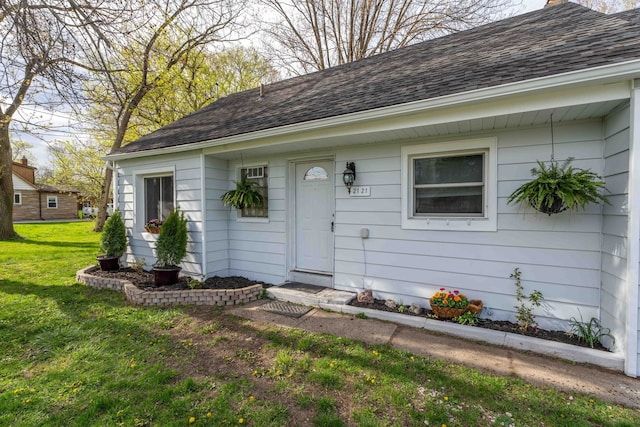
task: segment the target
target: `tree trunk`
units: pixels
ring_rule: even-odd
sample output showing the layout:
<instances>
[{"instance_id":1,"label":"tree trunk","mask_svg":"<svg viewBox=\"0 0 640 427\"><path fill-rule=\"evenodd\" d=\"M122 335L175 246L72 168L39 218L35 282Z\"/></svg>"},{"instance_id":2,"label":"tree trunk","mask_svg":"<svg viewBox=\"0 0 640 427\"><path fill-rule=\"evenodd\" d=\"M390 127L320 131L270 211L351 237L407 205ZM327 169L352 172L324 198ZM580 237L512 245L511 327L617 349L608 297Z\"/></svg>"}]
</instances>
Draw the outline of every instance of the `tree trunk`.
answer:
<instances>
[{"instance_id":1,"label":"tree trunk","mask_svg":"<svg viewBox=\"0 0 640 427\"><path fill-rule=\"evenodd\" d=\"M5 116L0 118L0 241L14 239L21 237L15 231L13 225L13 202L14 192L12 174L12 154L9 136L9 121Z\"/></svg>"},{"instance_id":2,"label":"tree trunk","mask_svg":"<svg viewBox=\"0 0 640 427\"><path fill-rule=\"evenodd\" d=\"M98 209L98 213L93 231L96 232L101 232L103 228L106 221L107 213L107 205L109 202L109 198L111 194L110 189L113 175L113 171L108 167L105 168L104 184L101 193Z\"/></svg>"}]
</instances>

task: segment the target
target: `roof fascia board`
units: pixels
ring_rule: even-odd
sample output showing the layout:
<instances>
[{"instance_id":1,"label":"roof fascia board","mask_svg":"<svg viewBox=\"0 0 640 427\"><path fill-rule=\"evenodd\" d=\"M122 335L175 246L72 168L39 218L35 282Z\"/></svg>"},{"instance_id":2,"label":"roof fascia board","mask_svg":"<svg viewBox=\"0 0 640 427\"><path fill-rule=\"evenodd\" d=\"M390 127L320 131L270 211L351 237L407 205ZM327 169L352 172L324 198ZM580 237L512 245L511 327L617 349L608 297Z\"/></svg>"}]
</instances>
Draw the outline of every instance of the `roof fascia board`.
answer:
<instances>
[{"instance_id":1,"label":"roof fascia board","mask_svg":"<svg viewBox=\"0 0 640 427\"><path fill-rule=\"evenodd\" d=\"M538 93L531 95L464 104L447 108L438 108L422 110L411 114L381 117L364 121L347 123L325 128L318 128L299 133L280 134L268 137L256 139L245 138L232 144L221 144L202 149L205 154L215 154L278 145L288 145L303 140L307 141L349 136L365 133L387 132L436 124L498 116L514 113L543 110L548 109L629 98L630 88L630 82L621 83L587 88L583 87L547 93Z\"/></svg>"},{"instance_id":2,"label":"roof fascia board","mask_svg":"<svg viewBox=\"0 0 640 427\"><path fill-rule=\"evenodd\" d=\"M127 153L111 154L104 157L110 160L116 160L203 149L253 140L277 137L280 141L283 136L344 125L352 125L357 122L369 121L412 114L470 103L475 103L541 91L547 91L565 86L572 87L596 83L603 84L640 77L640 59L622 63L593 68L486 88L439 97L333 117L268 129L251 133L171 147ZM629 82L627 86L625 98L630 98Z\"/></svg>"}]
</instances>

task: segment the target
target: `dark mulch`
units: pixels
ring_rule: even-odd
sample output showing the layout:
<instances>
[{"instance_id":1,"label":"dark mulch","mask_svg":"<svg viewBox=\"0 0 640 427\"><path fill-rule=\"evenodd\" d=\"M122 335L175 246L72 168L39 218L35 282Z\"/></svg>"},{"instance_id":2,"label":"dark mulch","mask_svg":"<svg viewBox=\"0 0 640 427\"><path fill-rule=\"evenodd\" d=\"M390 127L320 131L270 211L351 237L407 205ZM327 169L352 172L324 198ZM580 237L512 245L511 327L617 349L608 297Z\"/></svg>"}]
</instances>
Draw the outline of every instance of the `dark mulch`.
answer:
<instances>
[{"instance_id":1,"label":"dark mulch","mask_svg":"<svg viewBox=\"0 0 640 427\"><path fill-rule=\"evenodd\" d=\"M190 289L188 284L191 279L189 276L181 276L178 283L172 285L159 287L155 286L153 273L145 271L138 271L131 268L122 268L113 272L107 272L99 270L90 273L95 276L128 280L139 288L144 290L165 291ZM268 287L272 285L248 279L240 276L235 276L223 277L215 276L207 279L198 289L239 289L258 284Z\"/></svg>"},{"instance_id":2,"label":"dark mulch","mask_svg":"<svg viewBox=\"0 0 640 427\"><path fill-rule=\"evenodd\" d=\"M523 335L584 347L591 347L587 343L581 340L576 336L563 331L551 331L538 328L529 329L525 331L521 330L517 324L507 321L496 321L488 319L482 319L478 318L478 323L474 326L495 330ZM373 303L367 303L359 302L355 299L349 304L358 307L391 312L400 312L395 308L391 308L385 305L385 300L375 299ZM436 317L431 310L424 309L423 314L417 315L408 311L401 312L402 314L414 316L425 317L436 320L446 322L456 323L454 320L442 319ZM599 344L594 349L610 351Z\"/></svg>"}]
</instances>

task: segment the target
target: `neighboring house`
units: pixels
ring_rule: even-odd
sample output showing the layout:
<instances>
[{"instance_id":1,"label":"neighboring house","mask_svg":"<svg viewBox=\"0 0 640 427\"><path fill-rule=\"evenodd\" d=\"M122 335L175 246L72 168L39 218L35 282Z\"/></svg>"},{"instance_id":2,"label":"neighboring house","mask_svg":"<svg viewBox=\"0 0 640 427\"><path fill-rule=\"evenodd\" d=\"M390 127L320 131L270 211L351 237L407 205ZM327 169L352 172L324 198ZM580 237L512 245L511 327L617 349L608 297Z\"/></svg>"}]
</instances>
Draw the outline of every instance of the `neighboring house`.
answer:
<instances>
[{"instance_id":1,"label":"neighboring house","mask_svg":"<svg viewBox=\"0 0 640 427\"><path fill-rule=\"evenodd\" d=\"M73 219L78 217L78 192L73 190L64 190L54 187L35 183L35 167L29 166L27 159L23 158L20 162L13 162L12 167L14 192L13 221L32 220Z\"/></svg>"},{"instance_id":2,"label":"neighboring house","mask_svg":"<svg viewBox=\"0 0 640 427\"><path fill-rule=\"evenodd\" d=\"M509 275L519 267L526 292L541 290L547 304L535 313L542 328L565 328L570 317L597 318L616 335L615 347L606 342L624 361L626 374L637 377L639 367L640 153L640 9L607 16L572 3L565 3L355 62L228 96L108 155L115 172L114 203L123 213L130 235L129 261L136 255L152 261L157 236L144 231L144 222L179 206L189 219L189 253L182 266L186 275L240 275L277 284L293 279L353 291L372 289L376 297L428 306L428 298L439 288L458 289L474 299L482 299L492 318L514 320L515 286ZM537 159L549 161L552 149L551 116L556 160L575 156L574 166L591 169L606 178L611 206L590 205L586 211L548 216L506 203L509 194L528 179ZM266 190L268 205L261 211L233 211L221 205L220 196L246 174ZM448 162L469 172L458 189L426 172ZM342 182L346 162L355 162L356 184L349 193Z\"/></svg>"}]
</instances>

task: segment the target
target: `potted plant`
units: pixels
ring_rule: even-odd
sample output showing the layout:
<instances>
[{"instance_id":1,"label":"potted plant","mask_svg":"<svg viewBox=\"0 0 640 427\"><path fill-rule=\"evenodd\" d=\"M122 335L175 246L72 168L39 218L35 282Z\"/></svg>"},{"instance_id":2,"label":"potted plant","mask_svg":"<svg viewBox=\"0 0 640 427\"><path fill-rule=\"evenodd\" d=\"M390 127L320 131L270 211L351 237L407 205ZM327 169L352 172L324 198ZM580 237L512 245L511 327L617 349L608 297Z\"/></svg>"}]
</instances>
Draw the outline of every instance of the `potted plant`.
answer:
<instances>
[{"instance_id":1,"label":"potted plant","mask_svg":"<svg viewBox=\"0 0 640 427\"><path fill-rule=\"evenodd\" d=\"M173 209L163 223L157 240L156 251L156 262L153 268L155 286L168 285L178 282L178 275L182 268L178 266L186 254L187 240L187 221L183 213L177 209Z\"/></svg>"},{"instance_id":2,"label":"potted plant","mask_svg":"<svg viewBox=\"0 0 640 427\"><path fill-rule=\"evenodd\" d=\"M599 192L604 188L605 183L600 176L589 170L574 168L570 165L573 158L568 158L561 166L553 160L548 166L537 160L538 167L531 170L534 179L522 185L511 194L507 203L524 203L531 206L538 211L549 215L568 210L584 209L586 204L602 202L609 203L606 197Z\"/></svg>"},{"instance_id":3,"label":"potted plant","mask_svg":"<svg viewBox=\"0 0 640 427\"><path fill-rule=\"evenodd\" d=\"M101 270L106 271L113 271L119 269L119 259L125 251L127 243L126 236L126 229L119 210L115 210L105 223L100 240L100 249L103 255L97 257Z\"/></svg>"},{"instance_id":4,"label":"potted plant","mask_svg":"<svg viewBox=\"0 0 640 427\"><path fill-rule=\"evenodd\" d=\"M255 187L257 182L249 180L245 177L240 181L235 181L236 188L228 191L221 196L221 200L225 206L231 206L237 209L254 208L259 208L263 206L264 202L264 197Z\"/></svg>"},{"instance_id":5,"label":"potted plant","mask_svg":"<svg viewBox=\"0 0 640 427\"><path fill-rule=\"evenodd\" d=\"M146 231L153 234L157 234L161 231L163 223L163 221L159 219L152 219L147 222L146 222L144 226Z\"/></svg>"},{"instance_id":6,"label":"potted plant","mask_svg":"<svg viewBox=\"0 0 640 427\"><path fill-rule=\"evenodd\" d=\"M478 314L482 311L483 305L482 301L478 300L468 300L468 298L457 290L445 290L445 288L440 288L430 299L431 309L437 317L447 319L457 317L466 312L470 312L474 314Z\"/></svg>"}]
</instances>

